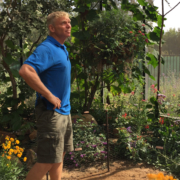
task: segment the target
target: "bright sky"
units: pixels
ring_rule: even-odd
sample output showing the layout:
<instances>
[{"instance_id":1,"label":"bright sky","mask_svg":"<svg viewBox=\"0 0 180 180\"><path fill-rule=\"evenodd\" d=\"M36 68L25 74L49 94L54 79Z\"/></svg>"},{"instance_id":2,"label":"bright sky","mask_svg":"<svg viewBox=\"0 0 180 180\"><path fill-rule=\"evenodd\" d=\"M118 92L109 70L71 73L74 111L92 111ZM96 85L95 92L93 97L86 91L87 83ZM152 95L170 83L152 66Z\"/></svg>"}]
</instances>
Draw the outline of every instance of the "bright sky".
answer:
<instances>
[{"instance_id":1,"label":"bright sky","mask_svg":"<svg viewBox=\"0 0 180 180\"><path fill-rule=\"evenodd\" d=\"M179 27L180 29L180 23L179 19L180 15L180 3L177 7L168 14L165 17L168 19L164 22L165 26L163 29L166 31L170 29L171 28L175 28L177 30ZM167 3L166 4L165 0L164 1L164 12L166 15L166 11L167 12L177 4L180 2L180 0L167 0L170 4L171 7L169 7ZM159 7L159 13L162 14L162 0L154 0L154 5L158 7Z\"/></svg>"}]
</instances>

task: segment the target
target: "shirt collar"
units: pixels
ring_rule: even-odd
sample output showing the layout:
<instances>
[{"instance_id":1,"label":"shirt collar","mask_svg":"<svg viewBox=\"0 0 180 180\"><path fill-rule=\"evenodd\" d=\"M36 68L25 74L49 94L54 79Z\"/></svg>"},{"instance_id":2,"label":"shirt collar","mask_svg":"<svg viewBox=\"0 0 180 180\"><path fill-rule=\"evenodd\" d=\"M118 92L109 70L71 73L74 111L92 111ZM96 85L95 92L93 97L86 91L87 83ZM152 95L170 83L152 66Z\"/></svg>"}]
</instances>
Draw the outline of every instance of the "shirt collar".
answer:
<instances>
[{"instance_id":1,"label":"shirt collar","mask_svg":"<svg viewBox=\"0 0 180 180\"><path fill-rule=\"evenodd\" d=\"M59 43L56 39L51 36L48 35L47 38L49 40L54 44L57 46L62 47L60 48L65 48L66 50L66 47L63 43L63 45Z\"/></svg>"}]
</instances>

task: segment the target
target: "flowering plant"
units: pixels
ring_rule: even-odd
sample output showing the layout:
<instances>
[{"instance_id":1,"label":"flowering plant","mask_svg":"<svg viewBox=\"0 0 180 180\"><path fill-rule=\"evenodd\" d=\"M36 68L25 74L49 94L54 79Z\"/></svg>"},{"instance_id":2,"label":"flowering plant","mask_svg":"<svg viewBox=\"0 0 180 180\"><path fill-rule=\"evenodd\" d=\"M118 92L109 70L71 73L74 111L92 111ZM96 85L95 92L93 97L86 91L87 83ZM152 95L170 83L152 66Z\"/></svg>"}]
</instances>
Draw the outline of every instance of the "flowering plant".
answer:
<instances>
[{"instance_id":1,"label":"flowering plant","mask_svg":"<svg viewBox=\"0 0 180 180\"><path fill-rule=\"evenodd\" d=\"M66 155L65 159L68 160L72 161L75 166L77 167L83 164L84 163L98 160L99 159L105 159L107 158L106 145L106 143L107 145L105 136L101 131L102 129L93 123L93 122L85 124L79 124L80 121L83 121L81 120L76 120L74 124L73 125L74 137L73 142L74 140L74 147L77 148L82 148L82 150L81 151L77 151L71 152L70 153Z\"/></svg>"},{"instance_id":2,"label":"flowering plant","mask_svg":"<svg viewBox=\"0 0 180 180\"><path fill-rule=\"evenodd\" d=\"M3 150L0 153L0 176L2 179L3 180L14 180L19 179L20 174L23 175L23 168L20 164L22 163L19 160L19 158L21 158L24 151L24 149L20 147L19 148L20 141L15 138L11 138L7 136L6 135L5 141L2 145ZM24 157L23 159L24 163L27 159L28 158Z\"/></svg>"},{"instance_id":3,"label":"flowering plant","mask_svg":"<svg viewBox=\"0 0 180 180\"><path fill-rule=\"evenodd\" d=\"M169 175L164 176L164 174L160 172L161 173L155 174L148 174L147 176L148 180L177 180L172 177L174 176L167 176Z\"/></svg>"}]
</instances>

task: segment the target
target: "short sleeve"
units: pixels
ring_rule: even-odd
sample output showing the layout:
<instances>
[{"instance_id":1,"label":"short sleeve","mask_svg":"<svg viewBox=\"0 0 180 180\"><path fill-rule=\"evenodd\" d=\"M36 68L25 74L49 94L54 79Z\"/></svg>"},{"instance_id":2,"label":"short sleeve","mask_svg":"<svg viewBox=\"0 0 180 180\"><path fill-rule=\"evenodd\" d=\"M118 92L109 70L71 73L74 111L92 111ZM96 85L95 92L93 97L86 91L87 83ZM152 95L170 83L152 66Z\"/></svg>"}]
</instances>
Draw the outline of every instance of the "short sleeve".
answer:
<instances>
[{"instance_id":1,"label":"short sleeve","mask_svg":"<svg viewBox=\"0 0 180 180\"><path fill-rule=\"evenodd\" d=\"M53 57L51 54L50 48L44 45L39 45L34 51L28 58L24 63L25 64L27 64L31 66L36 70L37 74L39 74L51 67L54 64Z\"/></svg>"}]
</instances>

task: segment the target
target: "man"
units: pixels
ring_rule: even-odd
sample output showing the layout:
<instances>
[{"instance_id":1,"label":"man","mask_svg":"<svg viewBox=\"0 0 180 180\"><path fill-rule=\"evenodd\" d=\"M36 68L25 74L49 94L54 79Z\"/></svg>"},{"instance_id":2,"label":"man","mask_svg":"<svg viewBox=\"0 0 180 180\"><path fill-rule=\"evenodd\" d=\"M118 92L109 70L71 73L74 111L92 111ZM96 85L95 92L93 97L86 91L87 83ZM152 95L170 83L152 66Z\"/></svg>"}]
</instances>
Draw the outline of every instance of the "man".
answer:
<instances>
[{"instance_id":1,"label":"man","mask_svg":"<svg viewBox=\"0 0 180 180\"><path fill-rule=\"evenodd\" d=\"M41 180L44 175L49 171L51 180L61 180L61 177L65 152L73 151L73 139L72 124L70 114L70 90L71 65L66 48L64 44L65 40L71 35L71 28L70 19L68 13L61 11L55 12L48 15L47 20L47 24L49 31L49 35L46 40L41 43L24 63L19 72L19 73L28 85L37 92L37 95L35 112L37 123L37 137L38 141L37 154L37 162L27 175L26 180Z\"/></svg>"}]
</instances>

